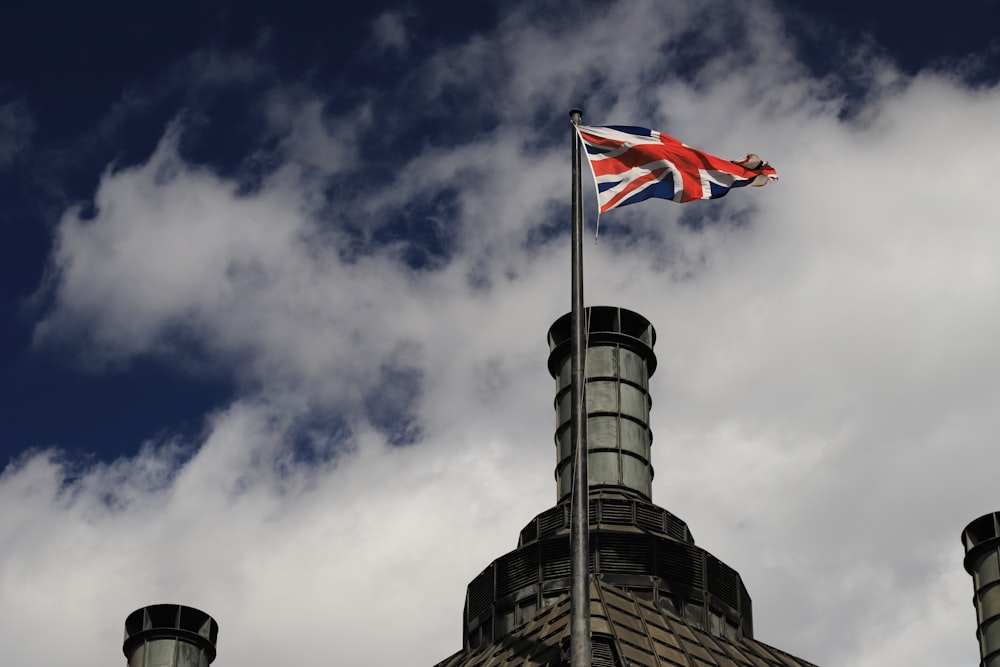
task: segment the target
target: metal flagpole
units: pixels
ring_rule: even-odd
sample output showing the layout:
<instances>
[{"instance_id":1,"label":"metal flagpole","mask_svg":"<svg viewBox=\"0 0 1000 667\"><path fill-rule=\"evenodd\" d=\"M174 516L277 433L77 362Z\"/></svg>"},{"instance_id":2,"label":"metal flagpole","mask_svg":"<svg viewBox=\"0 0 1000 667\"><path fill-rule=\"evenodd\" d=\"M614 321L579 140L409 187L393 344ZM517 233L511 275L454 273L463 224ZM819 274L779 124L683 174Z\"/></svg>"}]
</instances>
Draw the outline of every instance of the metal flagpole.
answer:
<instances>
[{"instance_id":1,"label":"metal flagpole","mask_svg":"<svg viewBox=\"0 0 1000 667\"><path fill-rule=\"evenodd\" d=\"M584 363L586 351L584 335L585 329L585 314L583 292L583 226L581 180L581 144L577 129L582 119L582 112L574 108L570 113L572 125L572 201L571 206L572 228L572 295L571 321L572 329L571 358L571 439L573 451L573 486L571 496L571 527L570 540L571 562L571 580L570 667L591 667L592 651L590 631L589 568L589 496Z\"/></svg>"}]
</instances>

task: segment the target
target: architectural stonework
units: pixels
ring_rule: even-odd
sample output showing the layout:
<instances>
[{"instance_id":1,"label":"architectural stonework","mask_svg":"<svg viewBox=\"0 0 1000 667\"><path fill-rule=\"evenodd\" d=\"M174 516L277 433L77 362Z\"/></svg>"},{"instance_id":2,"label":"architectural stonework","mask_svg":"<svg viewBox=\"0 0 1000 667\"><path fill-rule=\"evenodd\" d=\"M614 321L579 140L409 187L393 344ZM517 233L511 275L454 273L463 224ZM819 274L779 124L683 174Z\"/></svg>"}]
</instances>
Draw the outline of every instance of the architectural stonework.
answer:
<instances>
[{"instance_id":1,"label":"architectural stonework","mask_svg":"<svg viewBox=\"0 0 1000 667\"><path fill-rule=\"evenodd\" d=\"M662 666L793 667L813 665L754 639L751 598L737 571L695 544L691 532L682 520L651 502L652 478L649 379L656 367L654 328L642 315L621 308L595 307L587 311L586 405L589 490L591 624L594 667ZM571 480L570 415L570 322L567 314L550 327L548 368L556 382L556 505L535 517L521 532L516 549L495 559L468 586L463 617L463 649L437 667L488 667L496 665L529 665L560 667L568 663L570 563L569 530Z\"/></svg>"},{"instance_id":2,"label":"architectural stonework","mask_svg":"<svg viewBox=\"0 0 1000 667\"><path fill-rule=\"evenodd\" d=\"M817 667L811 663L749 638L729 639L712 634L675 613L652 603L636 592L629 592L595 578L590 587L593 654L593 667ZM569 635L569 593L564 593L504 637L473 650L460 652L440 663L435 667L495 667L516 665L520 667L562 667L569 664L567 650Z\"/></svg>"}]
</instances>

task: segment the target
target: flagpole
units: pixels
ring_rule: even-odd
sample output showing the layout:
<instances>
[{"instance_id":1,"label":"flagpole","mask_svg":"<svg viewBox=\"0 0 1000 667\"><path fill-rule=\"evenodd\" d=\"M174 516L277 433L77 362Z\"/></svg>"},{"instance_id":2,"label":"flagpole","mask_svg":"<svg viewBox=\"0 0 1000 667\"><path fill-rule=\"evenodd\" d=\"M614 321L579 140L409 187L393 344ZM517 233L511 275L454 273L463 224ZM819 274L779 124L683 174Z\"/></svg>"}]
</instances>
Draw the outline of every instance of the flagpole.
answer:
<instances>
[{"instance_id":1,"label":"flagpole","mask_svg":"<svg viewBox=\"0 0 1000 667\"><path fill-rule=\"evenodd\" d=\"M571 315L572 336L571 353L571 434L573 465L573 486L571 496L570 546L571 557L570 626L570 667L591 667L592 651L590 631L589 568L589 495L584 364L586 351L584 335L585 315L583 292L583 224L581 178L581 144L577 130L582 118L582 111L573 108L570 113L572 125L572 186L571 207L572 227L571 296L572 300Z\"/></svg>"}]
</instances>

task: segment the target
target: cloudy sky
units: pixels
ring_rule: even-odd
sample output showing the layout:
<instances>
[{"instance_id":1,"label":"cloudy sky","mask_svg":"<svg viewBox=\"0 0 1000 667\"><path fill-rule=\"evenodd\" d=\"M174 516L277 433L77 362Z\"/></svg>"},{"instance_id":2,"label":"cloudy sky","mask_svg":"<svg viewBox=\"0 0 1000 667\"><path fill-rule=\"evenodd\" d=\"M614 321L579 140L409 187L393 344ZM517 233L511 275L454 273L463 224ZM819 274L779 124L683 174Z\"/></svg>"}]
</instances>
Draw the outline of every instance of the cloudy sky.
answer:
<instances>
[{"instance_id":1,"label":"cloudy sky","mask_svg":"<svg viewBox=\"0 0 1000 667\"><path fill-rule=\"evenodd\" d=\"M0 21L0 641L9 665L118 664L124 616L142 605L172 600L203 608L221 622L218 665L432 665L460 648L464 586L494 558L515 546L518 529L555 501L552 395L544 333L569 306L569 108L582 107L586 124L646 125L725 158L756 151L778 168L780 183L711 202L647 202L603 215L600 238L586 244L587 303L631 307L657 327L659 368L653 378L654 500L688 522L699 544L741 572L753 598L756 637L823 666L972 665L978 660L970 578L962 571L959 532L974 517L998 508L995 443L1000 427L1000 236L992 170L1000 143L1000 0L965 0L943 14L938 3L843 2L821 9L777 1L359 3L321 10L215 0L148 10L135 3L9 3Z\"/></svg>"}]
</instances>

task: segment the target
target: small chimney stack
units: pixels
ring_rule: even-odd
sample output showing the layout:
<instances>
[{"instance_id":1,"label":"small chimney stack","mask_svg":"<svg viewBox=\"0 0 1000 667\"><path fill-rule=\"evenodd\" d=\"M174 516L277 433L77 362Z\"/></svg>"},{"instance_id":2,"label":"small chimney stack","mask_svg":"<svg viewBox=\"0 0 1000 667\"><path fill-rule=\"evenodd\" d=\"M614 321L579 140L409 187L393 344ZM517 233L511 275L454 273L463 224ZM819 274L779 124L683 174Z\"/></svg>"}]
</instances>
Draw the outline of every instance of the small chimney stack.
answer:
<instances>
[{"instance_id":1,"label":"small chimney stack","mask_svg":"<svg viewBox=\"0 0 1000 667\"><path fill-rule=\"evenodd\" d=\"M965 550L964 567L973 578L974 592L973 601L977 615L977 637L981 658L980 667L1000 667L1000 512L994 512L982 516L971 522L962 533L962 542Z\"/></svg>"},{"instance_id":2,"label":"small chimney stack","mask_svg":"<svg viewBox=\"0 0 1000 667\"><path fill-rule=\"evenodd\" d=\"M207 667L215 659L218 624L211 616L197 609L177 604L159 604L141 608L131 613L126 619L123 651L129 667Z\"/></svg>"},{"instance_id":3,"label":"small chimney stack","mask_svg":"<svg viewBox=\"0 0 1000 667\"><path fill-rule=\"evenodd\" d=\"M649 424L650 399L648 385L657 363L653 348L656 336L651 323L640 314L619 307L595 306L586 309L587 336L585 361L588 473L591 492L609 488L650 502L653 470L650 460L652 434ZM566 313L551 326L548 333L550 352L547 369L556 381L555 405L557 420L555 436L557 459L555 474L557 485L557 503L569 500L572 480L570 426L571 365L570 361L571 315Z\"/></svg>"}]
</instances>

